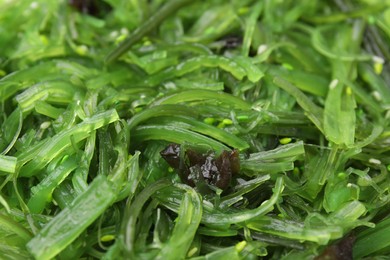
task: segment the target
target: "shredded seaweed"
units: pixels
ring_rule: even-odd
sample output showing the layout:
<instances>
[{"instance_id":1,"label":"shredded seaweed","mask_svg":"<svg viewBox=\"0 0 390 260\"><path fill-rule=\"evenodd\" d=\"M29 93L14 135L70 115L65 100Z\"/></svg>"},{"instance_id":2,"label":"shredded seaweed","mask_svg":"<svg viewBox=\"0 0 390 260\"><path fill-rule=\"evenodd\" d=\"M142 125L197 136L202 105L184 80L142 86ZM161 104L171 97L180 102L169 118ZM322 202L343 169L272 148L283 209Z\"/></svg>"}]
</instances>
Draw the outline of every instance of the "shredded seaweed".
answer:
<instances>
[{"instance_id":1,"label":"shredded seaweed","mask_svg":"<svg viewBox=\"0 0 390 260\"><path fill-rule=\"evenodd\" d=\"M0 0L0 259L285 259L387 259L390 252L390 2L379 0L292 1L217 0L201 1L179 0L87 0Z\"/></svg>"}]
</instances>

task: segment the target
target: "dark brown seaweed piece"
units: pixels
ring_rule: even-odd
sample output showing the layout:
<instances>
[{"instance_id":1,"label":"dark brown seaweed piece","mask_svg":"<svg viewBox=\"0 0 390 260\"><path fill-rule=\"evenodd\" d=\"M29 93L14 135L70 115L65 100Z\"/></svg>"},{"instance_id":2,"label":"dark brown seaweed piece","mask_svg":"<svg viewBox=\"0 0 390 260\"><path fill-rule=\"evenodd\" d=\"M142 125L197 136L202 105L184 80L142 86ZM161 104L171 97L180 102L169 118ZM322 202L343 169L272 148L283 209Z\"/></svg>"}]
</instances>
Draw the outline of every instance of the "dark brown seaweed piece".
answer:
<instances>
[{"instance_id":1,"label":"dark brown seaweed piece","mask_svg":"<svg viewBox=\"0 0 390 260\"><path fill-rule=\"evenodd\" d=\"M69 0L69 5L70 5L80 12L101 18L112 9L107 3L101 0Z\"/></svg>"},{"instance_id":2,"label":"dark brown seaweed piece","mask_svg":"<svg viewBox=\"0 0 390 260\"><path fill-rule=\"evenodd\" d=\"M183 182L193 187L202 182L215 186L223 190L229 187L233 175L238 174L240 166L238 152L237 150L229 151L223 151L218 157L212 150L205 153L201 153L193 149L186 149L183 155L184 158L181 157L180 145L176 144L170 144L162 151L160 153L164 160L172 167L177 170L179 176Z\"/></svg>"},{"instance_id":3,"label":"dark brown seaweed piece","mask_svg":"<svg viewBox=\"0 0 390 260\"><path fill-rule=\"evenodd\" d=\"M238 174L240 170L240 164L239 153L237 149L235 149L229 153L229 158L231 165L231 170L233 175Z\"/></svg>"},{"instance_id":4,"label":"dark brown seaweed piece","mask_svg":"<svg viewBox=\"0 0 390 260\"><path fill-rule=\"evenodd\" d=\"M186 157L188 158L189 164L190 165L200 165L204 163L205 159L205 155L201 154L197 152L192 149L187 149L185 152Z\"/></svg>"},{"instance_id":5,"label":"dark brown seaweed piece","mask_svg":"<svg viewBox=\"0 0 390 260\"><path fill-rule=\"evenodd\" d=\"M355 243L356 237L353 235L349 235L336 243L329 246L318 256L314 259L317 260L353 260L353 250L352 252L354 241Z\"/></svg>"},{"instance_id":6,"label":"dark brown seaweed piece","mask_svg":"<svg viewBox=\"0 0 390 260\"><path fill-rule=\"evenodd\" d=\"M230 158L230 152L226 151L223 151L219 157L217 158L215 163L219 172L213 176L213 178L212 183L216 186L222 189L223 189L227 188L230 183L230 182L232 175L232 168Z\"/></svg>"},{"instance_id":7,"label":"dark brown seaweed piece","mask_svg":"<svg viewBox=\"0 0 390 260\"><path fill-rule=\"evenodd\" d=\"M229 49L235 49L242 45L242 40L243 40L241 36L237 36L231 35L232 36L225 37L222 39L220 40L224 43L223 47L223 51Z\"/></svg>"},{"instance_id":8,"label":"dark brown seaweed piece","mask_svg":"<svg viewBox=\"0 0 390 260\"><path fill-rule=\"evenodd\" d=\"M180 145L176 144L169 144L164 150L160 152L160 154L164 159L172 168L177 169L179 168L180 164Z\"/></svg>"},{"instance_id":9,"label":"dark brown seaweed piece","mask_svg":"<svg viewBox=\"0 0 390 260\"><path fill-rule=\"evenodd\" d=\"M75 8L79 11L83 13L91 14L96 12L95 7L95 6L92 0L69 0L69 4Z\"/></svg>"}]
</instances>

